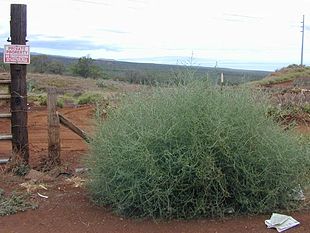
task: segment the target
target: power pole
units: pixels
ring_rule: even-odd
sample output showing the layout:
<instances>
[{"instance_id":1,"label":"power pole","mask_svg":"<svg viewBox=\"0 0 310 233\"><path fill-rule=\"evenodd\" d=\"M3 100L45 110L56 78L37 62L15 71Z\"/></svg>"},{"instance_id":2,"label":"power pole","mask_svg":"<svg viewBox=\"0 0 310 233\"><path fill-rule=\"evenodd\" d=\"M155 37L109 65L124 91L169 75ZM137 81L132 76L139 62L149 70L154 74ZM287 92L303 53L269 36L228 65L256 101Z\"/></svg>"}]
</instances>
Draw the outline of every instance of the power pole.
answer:
<instances>
[{"instance_id":1,"label":"power pole","mask_svg":"<svg viewBox=\"0 0 310 233\"><path fill-rule=\"evenodd\" d=\"M27 114L27 91L26 82L27 64L10 64L11 80L11 113L12 115L11 120L12 142L12 148L13 158L18 159L24 164L28 164L29 158L29 153L28 134L27 123L28 119ZM23 4L11 4L11 16L10 27L11 45L26 45L27 27L27 6Z\"/></svg>"},{"instance_id":2,"label":"power pole","mask_svg":"<svg viewBox=\"0 0 310 233\"><path fill-rule=\"evenodd\" d=\"M304 45L304 31L305 19L305 15L303 15L303 21L301 22L302 24L301 29L302 27L302 32L301 30L302 34L302 38L301 53L301 64L299 65L303 66L303 59Z\"/></svg>"}]
</instances>

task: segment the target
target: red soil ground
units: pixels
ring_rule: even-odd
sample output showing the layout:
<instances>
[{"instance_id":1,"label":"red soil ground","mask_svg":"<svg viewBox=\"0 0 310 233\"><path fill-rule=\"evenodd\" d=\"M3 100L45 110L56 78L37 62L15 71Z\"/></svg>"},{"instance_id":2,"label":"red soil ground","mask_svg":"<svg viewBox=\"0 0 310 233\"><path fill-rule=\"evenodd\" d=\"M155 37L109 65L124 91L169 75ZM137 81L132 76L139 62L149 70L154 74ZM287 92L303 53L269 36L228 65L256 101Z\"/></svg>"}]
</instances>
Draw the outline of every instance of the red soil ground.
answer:
<instances>
[{"instance_id":1,"label":"red soil ground","mask_svg":"<svg viewBox=\"0 0 310 233\"><path fill-rule=\"evenodd\" d=\"M48 190L43 190L37 191L49 197L47 199L39 197L35 191L31 197L40 206L35 210L30 210L10 216L0 217L0 232L9 233L41 233L56 232L60 233L64 232L69 233L94 233L98 232L117 233L125 232L128 233L197 233L228 233L232 232L241 233L251 232L260 233L277 232L266 228L264 220L269 218L271 214L266 215L233 217L222 219L205 219L189 221L181 221L157 222L150 220L136 220L123 218L112 213L108 208L98 207L93 204L89 199L87 192L84 187L73 187L72 183L68 183L64 177L58 177L56 180L47 184ZM29 136L31 157L30 161L32 166L37 166L41 156L46 155L47 151L47 114L45 108L39 108L29 109ZM61 157L63 165L68 166L71 170L81 165L79 159L87 155L87 144L72 132L65 128L61 127L61 138L62 150ZM93 112L92 107L84 107L80 108L64 108L59 111L81 128L87 131L91 132L93 127L90 119ZM301 222L301 225L288 231L292 233L310 232L310 211L288 213ZM10 191L19 187L20 183L25 182L24 178L19 178L8 175L0 175L0 187L6 191ZM1 157L6 157L10 148L10 144L1 144ZM0 122L0 132L9 132L10 127L9 122Z\"/></svg>"},{"instance_id":2,"label":"red soil ground","mask_svg":"<svg viewBox=\"0 0 310 233\"><path fill-rule=\"evenodd\" d=\"M29 143L30 155L30 162L33 167L36 167L43 156L47 154L47 146L48 142L47 135L47 112L46 107L29 107L28 120ZM61 126L61 158L64 164L69 163L67 164L73 167L77 165L81 156L87 152L87 144L78 136L65 127ZM65 116L82 129L88 132L92 132L92 120L93 108L89 106L84 107L74 108L63 108L58 111ZM5 158L11 151L11 142L1 142L0 158ZM10 133L10 121L1 120L0 125L0 133Z\"/></svg>"}]
</instances>

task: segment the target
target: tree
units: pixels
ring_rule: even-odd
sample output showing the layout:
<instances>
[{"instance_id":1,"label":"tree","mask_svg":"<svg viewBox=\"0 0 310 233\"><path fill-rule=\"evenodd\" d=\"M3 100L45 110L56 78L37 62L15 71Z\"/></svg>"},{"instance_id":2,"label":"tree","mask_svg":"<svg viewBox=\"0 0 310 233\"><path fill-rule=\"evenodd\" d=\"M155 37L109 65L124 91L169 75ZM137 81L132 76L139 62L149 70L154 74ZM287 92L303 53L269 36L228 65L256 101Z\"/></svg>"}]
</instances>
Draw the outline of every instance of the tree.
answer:
<instances>
[{"instance_id":1,"label":"tree","mask_svg":"<svg viewBox=\"0 0 310 233\"><path fill-rule=\"evenodd\" d=\"M73 74L81 76L85 78L91 77L90 76L91 72L91 68L93 64L94 60L89 56L86 56L79 58L78 62L73 66Z\"/></svg>"},{"instance_id":2,"label":"tree","mask_svg":"<svg viewBox=\"0 0 310 233\"><path fill-rule=\"evenodd\" d=\"M89 56L80 57L77 63L73 65L73 74L81 76L85 78L102 78L105 76L101 68L98 66L94 64L94 59L93 59Z\"/></svg>"},{"instance_id":3,"label":"tree","mask_svg":"<svg viewBox=\"0 0 310 233\"><path fill-rule=\"evenodd\" d=\"M37 73L44 73L48 71L48 65L50 62L50 61L47 55L36 55L38 56L33 56L31 60L31 66L30 68L32 72Z\"/></svg>"},{"instance_id":4,"label":"tree","mask_svg":"<svg viewBox=\"0 0 310 233\"><path fill-rule=\"evenodd\" d=\"M49 56L45 55L36 55L38 56L33 56L32 60L31 58L31 63L30 68L31 72L38 73L45 73L60 74L60 75L64 73L65 69L65 68L64 64L56 60L50 58Z\"/></svg>"},{"instance_id":5,"label":"tree","mask_svg":"<svg viewBox=\"0 0 310 233\"><path fill-rule=\"evenodd\" d=\"M48 72L54 74L58 74L62 75L63 74L65 70L65 65L64 67L63 63L56 61L52 61L48 63L47 70Z\"/></svg>"}]
</instances>

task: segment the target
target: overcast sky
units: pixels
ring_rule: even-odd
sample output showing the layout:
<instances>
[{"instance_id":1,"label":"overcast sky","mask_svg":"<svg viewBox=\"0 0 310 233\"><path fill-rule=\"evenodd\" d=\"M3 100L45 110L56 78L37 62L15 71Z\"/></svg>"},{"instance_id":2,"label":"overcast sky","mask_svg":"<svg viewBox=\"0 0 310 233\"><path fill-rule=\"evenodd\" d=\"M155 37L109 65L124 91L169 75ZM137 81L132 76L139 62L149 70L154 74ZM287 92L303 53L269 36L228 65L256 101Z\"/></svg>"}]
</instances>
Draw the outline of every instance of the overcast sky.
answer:
<instances>
[{"instance_id":1,"label":"overcast sky","mask_svg":"<svg viewBox=\"0 0 310 233\"><path fill-rule=\"evenodd\" d=\"M214 66L217 61L219 66L258 69L275 69L282 65L300 62L301 35L300 30L302 15L306 16L305 41L305 51L304 58L305 64L310 64L310 0L215 0L81 0L0 0L0 37L3 47L9 34L10 3L22 3L27 4L28 23L28 39L32 51L43 53L80 57L88 54L92 57L133 61L140 61L175 64L184 62L193 54L195 65Z\"/></svg>"}]
</instances>

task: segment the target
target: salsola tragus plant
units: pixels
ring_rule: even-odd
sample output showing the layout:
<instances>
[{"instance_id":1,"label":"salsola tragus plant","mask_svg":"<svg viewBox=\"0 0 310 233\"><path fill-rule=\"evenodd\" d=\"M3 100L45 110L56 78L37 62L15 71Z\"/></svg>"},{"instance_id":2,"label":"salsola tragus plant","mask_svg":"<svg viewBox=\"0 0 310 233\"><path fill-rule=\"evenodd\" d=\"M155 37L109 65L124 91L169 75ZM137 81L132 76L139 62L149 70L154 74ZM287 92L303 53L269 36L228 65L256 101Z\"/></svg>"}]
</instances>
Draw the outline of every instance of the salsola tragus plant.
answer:
<instances>
[{"instance_id":1,"label":"salsola tragus plant","mask_svg":"<svg viewBox=\"0 0 310 233\"><path fill-rule=\"evenodd\" d=\"M110 205L116 212L127 216L161 218L191 218L205 216L222 216L227 211L233 210L239 213L258 213L292 206L292 190L300 185L302 186L309 181L309 147L300 145L296 136L291 131L285 131L266 116L267 107L262 98L244 89L228 88L221 91L200 82L190 85L166 88L159 88L149 95L135 95L123 102L120 108L109 113L106 121L100 123L94 140L91 144L91 153L87 165L91 167L89 188L94 201L100 205Z\"/></svg>"}]
</instances>

